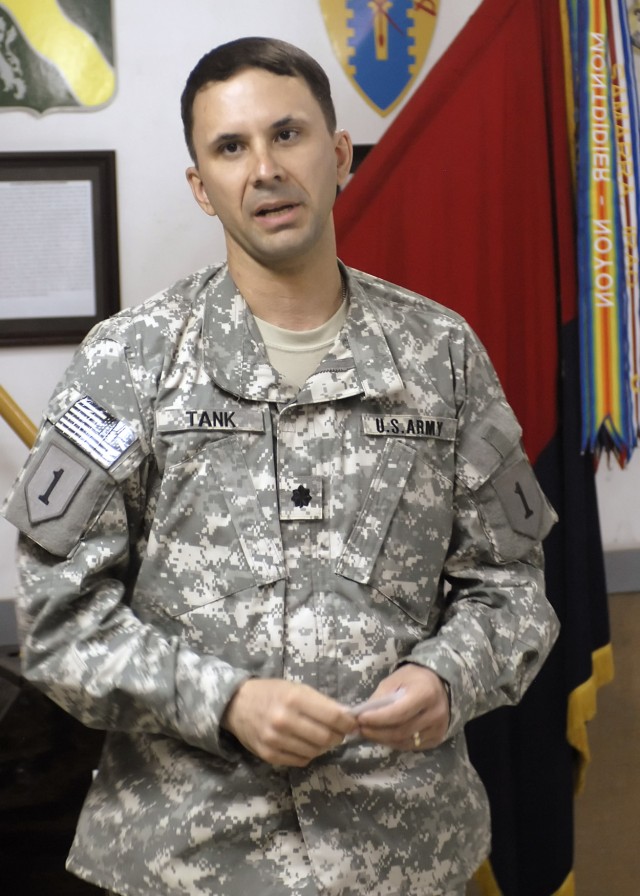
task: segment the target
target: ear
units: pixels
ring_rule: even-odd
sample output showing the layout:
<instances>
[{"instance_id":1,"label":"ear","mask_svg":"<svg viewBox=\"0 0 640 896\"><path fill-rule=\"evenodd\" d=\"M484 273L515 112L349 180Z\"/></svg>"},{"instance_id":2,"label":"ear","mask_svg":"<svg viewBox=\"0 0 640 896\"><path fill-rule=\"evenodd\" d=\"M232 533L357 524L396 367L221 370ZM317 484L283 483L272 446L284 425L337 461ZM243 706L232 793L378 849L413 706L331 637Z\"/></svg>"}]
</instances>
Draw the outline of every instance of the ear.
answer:
<instances>
[{"instance_id":1,"label":"ear","mask_svg":"<svg viewBox=\"0 0 640 896\"><path fill-rule=\"evenodd\" d=\"M353 146L351 138L348 132L344 130L336 131L335 138L335 149L337 165L337 171L338 185L341 186L345 183L350 173L353 157Z\"/></svg>"},{"instance_id":2,"label":"ear","mask_svg":"<svg viewBox=\"0 0 640 896\"><path fill-rule=\"evenodd\" d=\"M198 204L207 215L214 217L216 216L216 212L207 195L204 185L197 168L192 166L186 170L186 176L192 192L195 199Z\"/></svg>"}]
</instances>

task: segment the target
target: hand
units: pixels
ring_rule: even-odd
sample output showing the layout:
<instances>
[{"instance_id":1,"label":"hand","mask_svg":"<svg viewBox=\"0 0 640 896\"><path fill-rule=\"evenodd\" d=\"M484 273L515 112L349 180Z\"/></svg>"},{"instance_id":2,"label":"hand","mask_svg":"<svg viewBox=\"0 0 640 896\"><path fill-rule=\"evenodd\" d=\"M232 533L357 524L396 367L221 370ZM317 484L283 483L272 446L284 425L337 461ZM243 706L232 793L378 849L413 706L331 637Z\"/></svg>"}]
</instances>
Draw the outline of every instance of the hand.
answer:
<instances>
[{"instance_id":1,"label":"hand","mask_svg":"<svg viewBox=\"0 0 640 896\"><path fill-rule=\"evenodd\" d=\"M358 716L359 731L364 738L398 750L421 750L436 747L444 741L449 724L450 710L447 692L442 680L430 669L410 663L402 666L384 680L372 695L372 700L402 688L404 693L397 701L380 709L367 711Z\"/></svg>"},{"instance_id":2,"label":"hand","mask_svg":"<svg viewBox=\"0 0 640 896\"><path fill-rule=\"evenodd\" d=\"M253 754L273 765L304 767L312 760L341 743L346 735L357 729L357 722L344 706L307 685L276 679L249 679L240 686L227 707L222 719L222 727L229 731Z\"/></svg>"}]
</instances>

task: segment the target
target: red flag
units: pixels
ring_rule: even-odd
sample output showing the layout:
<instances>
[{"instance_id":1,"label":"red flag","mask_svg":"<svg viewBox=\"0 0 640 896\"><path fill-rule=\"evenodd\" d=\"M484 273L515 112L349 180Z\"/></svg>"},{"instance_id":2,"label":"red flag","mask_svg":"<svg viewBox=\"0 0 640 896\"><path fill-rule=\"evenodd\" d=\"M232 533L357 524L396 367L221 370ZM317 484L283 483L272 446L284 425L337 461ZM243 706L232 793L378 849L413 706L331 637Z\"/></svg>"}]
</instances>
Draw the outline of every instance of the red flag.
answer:
<instances>
[{"instance_id":1,"label":"red flag","mask_svg":"<svg viewBox=\"0 0 640 896\"><path fill-rule=\"evenodd\" d=\"M508 397L524 429L525 444L543 487L562 518L545 544L548 592L564 628L550 659L519 707L500 710L467 726L472 756L490 794L493 827L492 870L481 878L485 896L570 896L573 892L573 780L586 751L584 721L594 709L581 699L611 674L606 592L591 461L579 453L579 403L574 216L559 5L545 0L485 0L354 175L335 206L339 253L346 263L420 292L460 312L479 334L491 355Z\"/></svg>"}]
</instances>

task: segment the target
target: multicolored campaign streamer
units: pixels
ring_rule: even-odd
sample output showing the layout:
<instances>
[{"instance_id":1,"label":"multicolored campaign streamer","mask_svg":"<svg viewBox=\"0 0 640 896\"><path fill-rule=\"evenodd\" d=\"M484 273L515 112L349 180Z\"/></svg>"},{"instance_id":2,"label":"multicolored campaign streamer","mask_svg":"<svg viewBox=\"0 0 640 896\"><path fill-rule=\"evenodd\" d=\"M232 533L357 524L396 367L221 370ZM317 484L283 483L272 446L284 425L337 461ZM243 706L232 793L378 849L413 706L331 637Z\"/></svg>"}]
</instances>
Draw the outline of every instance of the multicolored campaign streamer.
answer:
<instances>
[{"instance_id":1,"label":"multicolored campaign streamer","mask_svg":"<svg viewBox=\"0 0 640 896\"><path fill-rule=\"evenodd\" d=\"M640 218L639 192L638 105L625 0L561 0L566 6L575 126L576 174L582 394L582 448L598 456L604 451L615 454L621 465L626 464L638 442L640 419L640 304L638 223Z\"/></svg>"}]
</instances>

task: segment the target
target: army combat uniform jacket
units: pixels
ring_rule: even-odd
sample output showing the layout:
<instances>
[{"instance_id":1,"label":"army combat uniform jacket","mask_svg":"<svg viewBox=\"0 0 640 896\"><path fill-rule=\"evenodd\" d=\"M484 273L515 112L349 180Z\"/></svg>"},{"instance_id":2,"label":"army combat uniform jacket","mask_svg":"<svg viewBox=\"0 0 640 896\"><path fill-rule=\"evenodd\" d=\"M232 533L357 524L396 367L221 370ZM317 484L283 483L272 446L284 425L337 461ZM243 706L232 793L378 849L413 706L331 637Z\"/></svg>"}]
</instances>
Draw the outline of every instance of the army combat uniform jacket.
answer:
<instances>
[{"instance_id":1,"label":"army combat uniform jacket","mask_svg":"<svg viewBox=\"0 0 640 896\"><path fill-rule=\"evenodd\" d=\"M124 311L97 327L84 342L49 407L36 445L4 509L20 530L24 674L79 720L108 732L103 757L80 818L68 867L97 884L131 896L222 896L317 893L326 896L402 896L445 893L461 886L488 852L489 834L487 798L467 756L463 727L469 719L500 705L518 701L550 649L558 625L544 594L540 541L554 519L520 446L521 433L481 344L458 315L388 283L346 268L350 299L347 319L330 352L299 392L286 383L269 364L255 321L224 266L201 271L138 308ZM400 752L352 738L303 769L271 767L243 749L218 723L236 688L249 676L278 677L306 683L347 705L364 700L393 669L406 660L430 667L449 685L451 725L443 746L421 752ZM295 880L295 853L304 844L310 877Z\"/></svg>"}]
</instances>

